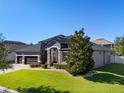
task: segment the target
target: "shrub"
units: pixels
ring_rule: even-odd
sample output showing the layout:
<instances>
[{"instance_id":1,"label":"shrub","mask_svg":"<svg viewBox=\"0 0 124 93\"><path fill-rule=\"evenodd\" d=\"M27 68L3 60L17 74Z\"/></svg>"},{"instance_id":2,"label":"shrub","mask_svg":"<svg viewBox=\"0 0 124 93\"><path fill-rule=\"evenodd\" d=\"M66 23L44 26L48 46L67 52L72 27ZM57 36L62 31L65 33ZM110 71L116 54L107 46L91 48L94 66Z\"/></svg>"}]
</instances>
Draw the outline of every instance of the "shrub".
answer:
<instances>
[{"instance_id":1,"label":"shrub","mask_svg":"<svg viewBox=\"0 0 124 93\"><path fill-rule=\"evenodd\" d=\"M71 93L68 91L63 91L57 90L49 86L39 86L41 87L32 88L34 87L28 88L19 88L16 90L20 93Z\"/></svg>"},{"instance_id":2,"label":"shrub","mask_svg":"<svg viewBox=\"0 0 124 93\"><path fill-rule=\"evenodd\" d=\"M57 69L66 69L66 66L68 65L64 64L54 63L53 66Z\"/></svg>"},{"instance_id":3,"label":"shrub","mask_svg":"<svg viewBox=\"0 0 124 93\"><path fill-rule=\"evenodd\" d=\"M16 61L7 61L7 63L12 64L16 63L14 62Z\"/></svg>"},{"instance_id":4,"label":"shrub","mask_svg":"<svg viewBox=\"0 0 124 93\"><path fill-rule=\"evenodd\" d=\"M30 67L33 68L37 67L41 67L41 65L39 64L30 64Z\"/></svg>"},{"instance_id":5,"label":"shrub","mask_svg":"<svg viewBox=\"0 0 124 93\"><path fill-rule=\"evenodd\" d=\"M47 64L41 64L41 67L45 69L47 69Z\"/></svg>"},{"instance_id":6,"label":"shrub","mask_svg":"<svg viewBox=\"0 0 124 93\"><path fill-rule=\"evenodd\" d=\"M94 66L94 62L92 58L93 53L92 44L90 41L90 37L86 36L84 32L83 31L84 29L79 30L81 31L75 31L75 34L70 37L70 41L69 48L70 50L67 54L66 63L67 61L67 69L71 74L75 75L87 73L88 71L92 70L93 66Z\"/></svg>"},{"instance_id":7,"label":"shrub","mask_svg":"<svg viewBox=\"0 0 124 93\"><path fill-rule=\"evenodd\" d=\"M86 66L82 66L84 65L80 62L75 62L75 64L70 66L70 67L67 66L66 70L70 73L75 76L75 75L84 74L90 71L92 67L94 64L90 64Z\"/></svg>"}]
</instances>

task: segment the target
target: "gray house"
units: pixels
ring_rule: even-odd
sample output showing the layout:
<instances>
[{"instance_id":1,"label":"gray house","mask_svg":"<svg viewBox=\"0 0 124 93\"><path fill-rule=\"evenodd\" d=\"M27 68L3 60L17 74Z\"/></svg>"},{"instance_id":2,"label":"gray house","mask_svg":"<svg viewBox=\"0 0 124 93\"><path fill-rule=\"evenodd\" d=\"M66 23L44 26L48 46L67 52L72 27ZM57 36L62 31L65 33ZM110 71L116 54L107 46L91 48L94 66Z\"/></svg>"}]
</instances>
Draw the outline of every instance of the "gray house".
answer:
<instances>
[{"instance_id":1,"label":"gray house","mask_svg":"<svg viewBox=\"0 0 124 93\"><path fill-rule=\"evenodd\" d=\"M30 64L39 63L42 61L43 62L47 62L47 63L49 67L51 63L64 63L65 61L65 55L69 50L68 46L69 44L69 37L63 35L60 35L50 38L47 39L39 42L38 44L29 46L21 49L16 50L16 63L26 64ZM92 46L94 51L93 56L93 58L95 62L95 67L99 67L104 65L105 64L109 64L110 62L110 56L114 54L114 52L110 49L103 46L98 45L94 43L93 42L93 46Z\"/></svg>"}]
</instances>

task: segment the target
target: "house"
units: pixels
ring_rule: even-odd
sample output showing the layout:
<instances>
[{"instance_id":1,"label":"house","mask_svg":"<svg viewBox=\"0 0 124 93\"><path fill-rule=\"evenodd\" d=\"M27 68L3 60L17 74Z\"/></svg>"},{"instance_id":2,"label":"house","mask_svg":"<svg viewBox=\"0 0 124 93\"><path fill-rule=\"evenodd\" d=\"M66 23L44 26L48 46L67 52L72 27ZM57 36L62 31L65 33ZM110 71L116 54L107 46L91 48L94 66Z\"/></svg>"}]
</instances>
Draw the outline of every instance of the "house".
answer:
<instances>
[{"instance_id":1,"label":"house","mask_svg":"<svg viewBox=\"0 0 124 93\"><path fill-rule=\"evenodd\" d=\"M113 49L114 45L112 42L107 40L103 38L99 38L99 39L94 40L96 41L92 41L96 44L107 47L108 48Z\"/></svg>"},{"instance_id":2,"label":"house","mask_svg":"<svg viewBox=\"0 0 124 93\"><path fill-rule=\"evenodd\" d=\"M69 50L68 46L69 44L69 37L62 35L58 35L53 37L52 37L45 40L41 41L37 44L33 45L20 49L16 50L16 63L27 64L31 64L43 62L47 62L48 66L50 66L50 64L55 63L64 63L65 61L65 55ZM94 43L91 44L93 44L92 46L94 51L93 56L93 58L95 62L95 67L99 67L104 65L105 64L109 64L110 62L110 56L114 54L114 52L110 49L103 46L98 45Z\"/></svg>"},{"instance_id":3,"label":"house","mask_svg":"<svg viewBox=\"0 0 124 93\"><path fill-rule=\"evenodd\" d=\"M8 54L6 57L7 60L10 61L14 61L16 56L16 53L14 51L18 49L25 48L23 47L29 46L27 44L22 42L16 41L5 40L4 43L9 53Z\"/></svg>"}]
</instances>

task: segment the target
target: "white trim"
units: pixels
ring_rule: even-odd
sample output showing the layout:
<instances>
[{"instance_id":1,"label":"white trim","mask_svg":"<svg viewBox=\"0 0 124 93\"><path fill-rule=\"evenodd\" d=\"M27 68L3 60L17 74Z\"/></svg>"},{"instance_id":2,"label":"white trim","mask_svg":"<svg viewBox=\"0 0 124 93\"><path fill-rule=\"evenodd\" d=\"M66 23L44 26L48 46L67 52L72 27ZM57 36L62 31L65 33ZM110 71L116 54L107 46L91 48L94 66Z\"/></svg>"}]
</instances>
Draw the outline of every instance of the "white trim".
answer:
<instances>
[{"instance_id":1,"label":"white trim","mask_svg":"<svg viewBox=\"0 0 124 93\"><path fill-rule=\"evenodd\" d=\"M22 58L22 64L25 64L25 57L23 53Z\"/></svg>"},{"instance_id":2,"label":"white trim","mask_svg":"<svg viewBox=\"0 0 124 93\"><path fill-rule=\"evenodd\" d=\"M41 62L40 59L40 55L31 55L19 54L20 55L16 54L16 64L17 62L17 58L18 56L22 56L22 64L24 64L25 58L25 57L30 56L36 56L37 58L37 62L40 63Z\"/></svg>"},{"instance_id":3,"label":"white trim","mask_svg":"<svg viewBox=\"0 0 124 93\"><path fill-rule=\"evenodd\" d=\"M46 49L48 50L52 48L58 48L56 49L60 50L60 48L56 46L52 46Z\"/></svg>"},{"instance_id":4,"label":"white trim","mask_svg":"<svg viewBox=\"0 0 124 93\"><path fill-rule=\"evenodd\" d=\"M41 56L39 55L23 55L19 54L21 55L16 54L16 58L18 56Z\"/></svg>"}]
</instances>

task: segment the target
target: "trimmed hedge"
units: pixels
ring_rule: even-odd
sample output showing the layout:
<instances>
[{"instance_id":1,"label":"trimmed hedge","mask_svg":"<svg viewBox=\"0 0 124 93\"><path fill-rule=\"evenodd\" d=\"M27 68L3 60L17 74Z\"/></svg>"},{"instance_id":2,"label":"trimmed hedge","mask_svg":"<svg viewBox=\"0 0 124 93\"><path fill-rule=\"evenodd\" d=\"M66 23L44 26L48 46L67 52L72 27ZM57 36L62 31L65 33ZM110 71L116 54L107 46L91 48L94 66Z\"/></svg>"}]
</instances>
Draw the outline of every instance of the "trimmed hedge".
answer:
<instances>
[{"instance_id":1,"label":"trimmed hedge","mask_svg":"<svg viewBox=\"0 0 124 93\"><path fill-rule=\"evenodd\" d=\"M57 69L66 69L67 65L66 64L54 63L53 66Z\"/></svg>"},{"instance_id":2,"label":"trimmed hedge","mask_svg":"<svg viewBox=\"0 0 124 93\"><path fill-rule=\"evenodd\" d=\"M30 67L33 68L37 67L41 67L41 65L39 64L30 64Z\"/></svg>"},{"instance_id":3,"label":"trimmed hedge","mask_svg":"<svg viewBox=\"0 0 124 93\"><path fill-rule=\"evenodd\" d=\"M41 64L41 67L45 69L47 69L47 64Z\"/></svg>"}]
</instances>

